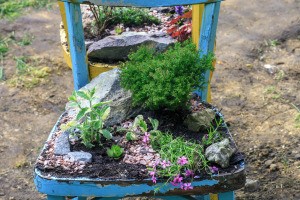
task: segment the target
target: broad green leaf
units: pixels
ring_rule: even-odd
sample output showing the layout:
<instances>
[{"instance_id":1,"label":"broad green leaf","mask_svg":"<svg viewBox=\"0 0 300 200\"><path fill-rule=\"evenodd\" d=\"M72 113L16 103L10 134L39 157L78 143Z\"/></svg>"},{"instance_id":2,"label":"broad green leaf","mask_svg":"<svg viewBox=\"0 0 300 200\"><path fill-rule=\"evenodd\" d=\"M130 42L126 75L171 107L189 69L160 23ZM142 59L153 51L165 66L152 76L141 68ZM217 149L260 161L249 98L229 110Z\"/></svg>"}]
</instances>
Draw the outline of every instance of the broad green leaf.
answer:
<instances>
[{"instance_id":1,"label":"broad green leaf","mask_svg":"<svg viewBox=\"0 0 300 200\"><path fill-rule=\"evenodd\" d=\"M157 119L153 119L149 117L150 118L148 118L153 128L153 130L157 130L159 125L159 121Z\"/></svg>"},{"instance_id":2,"label":"broad green leaf","mask_svg":"<svg viewBox=\"0 0 300 200\"><path fill-rule=\"evenodd\" d=\"M82 108L77 115L76 119L77 121L81 119L81 118L85 116L89 109L90 108L85 107L87 108Z\"/></svg>"},{"instance_id":3,"label":"broad green leaf","mask_svg":"<svg viewBox=\"0 0 300 200\"><path fill-rule=\"evenodd\" d=\"M77 100L76 96L73 95L69 97L68 100L74 102L78 101Z\"/></svg>"},{"instance_id":4,"label":"broad green leaf","mask_svg":"<svg viewBox=\"0 0 300 200\"><path fill-rule=\"evenodd\" d=\"M112 135L108 130L104 129L100 131L105 138L109 140L112 139Z\"/></svg>"},{"instance_id":5,"label":"broad green leaf","mask_svg":"<svg viewBox=\"0 0 300 200\"><path fill-rule=\"evenodd\" d=\"M147 123L143 120L141 120L139 124L139 126L143 132L147 132Z\"/></svg>"},{"instance_id":6,"label":"broad green leaf","mask_svg":"<svg viewBox=\"0 0 300 200\"><path fill-rule=\"evenodd\" d=\"M102 126L101 128L102 124L101 121L93 121L93 128L96 130L98 130L102 128Z\"/></svg>"},{"instance_id":7,"label":"broad green leaf","mask_svg":"<svg viewBox=\"0 0 300 200\"><path fill-rule=\"evenodd\" d=\"M109 108L111 107L106 107L101 117L101 118L103 121L106 120L109 115L111 109Z\"/></svg>"},{"instance_id":8,"label":"broad green leaf","mask_svg":"<svg viewBox=\"0 0 300 200\"><path fill-rule=\"evenodd\" d=\"M96 104L93 105L93 108L96 108L101 106L107 104L111 103L111 101L107 101L103 102L100 102Z\"/></svg>"},{"instance_id":9,"label":"broad green leaf","mask_svg":"<svg viewBox=\"0 0 300 200\"><path fill-rule=\"evenodd\" d=\"M83 99L90 100L90 98L85 92L81 91L78 91L76 92L78 96L82 97Z\"/></svg>"},{"instance_id":10,"label":"broad green leaf","mask_svg":"<svg viewBox=\"0 0 300 200\"><path fill-rule=\"evenodd\" d=\"M78 107L78 104L75 102L70 102L68 105L71 107Z\"/></svg>"},{"instance_id":11,"label":"broad green leaf","mask_svg":"<svg viewBox=\"0 0 300 200\"><path fill-rule=\"evenodd\" d=\"M89 93L90 93L90 94L91 99L94 95L96 90L95 86Z\"/></svg>"},{"instance_id":12,"label":"broad green leaf","mask_svg":"<svg viewBox=\"0 0 300 200\"><path fill-rule=\"evenodd\" d=\"M135 133L131 132L127 132L126 137L126 138L128 141L132 141L137 140L137 137Z\"/></svg>"},{"instance_id":13,"label":"broad green leaf","mask_svg":"<svg viewBox=\"0 0 300 200\"><path fill-rule=\"evenodd\" d=\"M144 119L143 116L144 115L138 115L134 120L133 124L133 128L137 128L139 126L140 122L140 121Z\"/></svg>"},{"instance_id":14,"label":"broad green leaf","mask_svg":"<svg viewBox=\"0 0 300 200\"><path fill-rule=\"evenodd\" d=\"M113 150L109 149L107 149L107 154L109 157L113 157L114 153L113 154Z\"/></svg>"}]
</instances>

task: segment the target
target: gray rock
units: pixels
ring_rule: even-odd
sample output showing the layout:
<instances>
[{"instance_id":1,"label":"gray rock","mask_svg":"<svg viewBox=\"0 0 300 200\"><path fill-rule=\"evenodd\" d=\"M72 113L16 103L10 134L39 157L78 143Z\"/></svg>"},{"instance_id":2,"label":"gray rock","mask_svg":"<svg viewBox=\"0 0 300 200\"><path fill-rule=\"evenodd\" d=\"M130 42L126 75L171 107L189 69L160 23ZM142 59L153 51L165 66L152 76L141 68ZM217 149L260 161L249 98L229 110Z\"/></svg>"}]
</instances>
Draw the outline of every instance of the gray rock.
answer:
<instances>
[{"instance_id":1,"label":"gray rock","mask_svg":"<svg viewBox=\"0 0 300 200\"><path fill-rule=\"evenodd\" d=\"M235 151L235 149L231 147L230 143L228 138L226 138L220 142L216 143L213 144L206 148L205 155L208 160L208 161L219 164L222 168L225 168L229 166L229 162L230 158L233 154Z\"/></svg>"},{"instance_id":2,"label":"gray rock","mask_svg":"<svg viewBox=\"0 0 300 200\"><path fill-rule=\"evenodd\" d=\"M270 167L270 171L277 171L279 169L277 164L271 164Z\"/></svg>"},{"instance_id":3,"label":"gray rock","mask_svg":"<svg viewBox=\"0 0 300 200\"><path fill-rule=\"evenodd\" d=\"M254 192L258 190L259 188L259 182L256 180L246 179L245 187L245 191L250 192Z\"/></svg>"},{"instance_id":4,"label":"gray rock","mask_svg":"<svg viewBox=\"0 0 300 200\"><path fill-rule=\"evenodd\" d=\"M81 162L79 161L83 162L88 163L92 162L92 155L90 153L86 152L69 152L68 154L64 156L64 160L67 160L71 162Z\"/></svg>"},{"instance_id":5,"label":"gray rock","mask_svg":"<svg viewBox=\"0 0 300 200\"><path fill-rule=\"evenodd\" d=\"M268 160L264 163L268 168L273 162L273 160Z\"/></svg>"},{"instance_id":6,"label":"gray rock","mask_svg":"<svg viewBox=\"0 0 300 200\"><path fill-rule=\"evenodd\" d=\"M300 160L300 154L296 154L295 157L296 160Z\"/></svg>"},{"instance_id":7,"label":"gray rock","mask_svg":"<svg viewBox=\"0 0 300 200\"><path fill-rule=\"evenodd\" d=\"M111 101L110 105L111 111L109 116L105 123L106 125L111 126L120 123L126 119L136 115L141 111L141 108L133 108L131 104L132 100L132 96L130 92L125 90L120 86L119 73L119 69L115 69L101 74L84 87L80 89L81 91L90 90L94 88L96 89L95 96L96 97L92 104L94 104L105 101ZM82 107L88 106L88 101L81 99L81 103ZM66 106L66 110L73 110L73 113L77 113L79 111L74 111L74 109L70 107L68 102Z\"/></svg>"},{"instance_id":8,"label":"gray rock","mask_svg":"<svg viewBox=\"0 0 300 200\"><path fill-rule=\"evenodd\" d=\"M54 145L54 154L57 155L65 155L69 153L70 151L69 134L66 130L65 132L63 132L60 136L56 138Z\"/></svg>"},{"instance_id":9,"label":"gray rock","mask_svg":"<svg viewBox=\"0 0 300 200\"><path fill-rule=\"evenodd\" d=\"M266 64L263 66L269 74L274 74L278 71L278 67L277 67L274 65L268 64Z\"/></svg>"},{"instance_id":10,"label":"gray rock","mask_svg":"<svg viewBox=\"0 0 300 200\"><path fill-rule=\"evenodd\" d=\"M124 32L123 34L114 36L109 36L96 42L89 46L87 53L90 60L114 61L119 61L126 60L130 52L137 50L140 45L146 45L154 48L158 52L166 50L169 46L174 44L176 40L171 37L167 35L152 34L144 32Z\"/></svg>"},{"instance_id":11,"label":"gray rock","mask_svg":"<svg viewBox=\"0 0 300 200\"><path fill-rule=\"evenodd\" d=\"M206 109L198 112L193 113L187 116L187 117L184 122L184 123L188 128L189 130L197 132L198 131L202 129L206 129L210 127L212 121L215 117L216 112L211 109L207 108Z\"/></svg>"}]
</instances>

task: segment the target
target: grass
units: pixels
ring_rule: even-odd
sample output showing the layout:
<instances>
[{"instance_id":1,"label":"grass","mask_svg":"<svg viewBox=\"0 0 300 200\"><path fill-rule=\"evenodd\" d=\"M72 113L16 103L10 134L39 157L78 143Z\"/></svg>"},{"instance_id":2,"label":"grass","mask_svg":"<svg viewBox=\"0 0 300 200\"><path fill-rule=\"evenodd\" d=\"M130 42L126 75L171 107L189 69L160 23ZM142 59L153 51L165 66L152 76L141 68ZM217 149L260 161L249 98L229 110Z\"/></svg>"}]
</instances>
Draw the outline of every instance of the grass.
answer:
<instances>
[{"instance_id":1,"label":"grass","mask_svg":"<svg viewBox=\"0 0 300 200\"><path fill-rule=\"evenodd\" d=\"M29 33L25 33L21 40L21 41L18 42L18 45L22 46L26 46L31 45L34 38L34 37L33 35Z\"/></svg>"},{"instance_id":2,"label":"grass","mask_svg":"<svg viewBox=\"0 0 300 200\"><path fill-rule=\"evenodd\" d=\"M44 81L44 77L45 78L50 74L51 70L49 67L44 66L40 66L39 60L37 59L33 59L25 57L17 57L15 58L16 64L16 72L14 76L10 79L8 80L8 84L14 87L25 88L32 88Z\"/></svg>"},{"instance_id":3,"label":"grass","mask_svg":"<svg viewBox=\"0 0 300 200\"><path fill-rule=\"evenodd\" d=\"M296 114L295 121L296 125L295 123L296 128L300 128L300 107L299 109L296 105L292 104L291 105L299 112Z\"/></svg>"},{"instance_id":4,"label":"grass","mask_svg":"<svg viewBox=\"0 0 300 200\"><path fill-rule=\"evenodd\" d=\"M46 7L50 5L55 1L52 0L0 0L0 18L14 19L22 14L22 10L25 8L33 7L34 8L39 8Z\"/></svg>"}]
</instances>

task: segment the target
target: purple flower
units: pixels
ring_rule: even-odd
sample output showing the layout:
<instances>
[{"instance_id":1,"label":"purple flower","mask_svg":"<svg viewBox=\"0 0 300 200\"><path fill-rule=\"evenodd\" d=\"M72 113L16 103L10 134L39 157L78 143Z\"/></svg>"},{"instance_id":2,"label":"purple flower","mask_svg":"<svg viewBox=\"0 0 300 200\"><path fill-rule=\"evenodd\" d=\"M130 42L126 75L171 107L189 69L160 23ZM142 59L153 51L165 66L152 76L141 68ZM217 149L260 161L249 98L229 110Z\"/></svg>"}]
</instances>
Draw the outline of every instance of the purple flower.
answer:
<instances>
[{"instance_id":1,"label":"purple flower","mask_svg":"<svg viewBox=\"0 0 300 200\"><path fill-rule=\"evenodd\" d=\"M183 15L184 7L182 6L175 6L175 10L176 14L181 15Z\"/></svg>"},{"instance_id":2,"label":"purple flower","mask_svg":"<svg viewBox=\"0 0 300 200\"><path fill-rule=\"evenodd\" d=\"M178 173L178 175L174 177L173 181L170 183L174 186L178 186L178 183L179 185L182 181L183 179Z\"/></svg>"},{"instance_id":3,"label":"purple flower","mask_svg":"<svg viewBox=\"0 0 300 200\"><path fill-rule=\"evenodd\" d=\"M155 177L156 172L155 171L151 171L150 170L149 175L153 177L154 175Z\"/></svg>"},{"instance_id":4,"label":"purple flower","mask_svg":"<svg viewBox=\"0 0 300 200\"><path fill-rule=\"evenodd\" d=\"M193 186L191 186L191 183L183 183L185 184L181 184L181 189L185 190L189 190L193 189Z\"/></svg>"},{"instance_id":5,"label":"purple flower","mask_svg":"<svg viewBox=\"0 0 300 200\"><path fill-rule=\"evenodd\" d=\"M145 131L145 135L143 137L143 142L147 144L150 140L150 133L146 132Z\"/></svg>"},{"instance_id":6,"label":"purple flower","mask_svg":"<svg viewBox=\"0 0 300 200\"><path fill-rule=\"evenodd\" d=\"M152 176L152 182L155 183L157 182L157 180L155 176Z\"/></svg>"},{"instance_id":7,"label":"purple flower","mask_svg":"<svg viewBox=\"0 0 300 200\"><path fill-rule=\"evenodd\" d=\"M211 166L210 169L212 173L218 173L219 170L218 167L214 166Z\"/></svg>"},{"instance_id":8,"label":"purple flower","mask_svg":"<svg viewBox=\"0 0 300 200\"><path fill-rule=\"evenodd\" d=\"M194 174L192 170L186 170L185 173L186 178L187 177L195 175Z\"/></svg>"},{"instance_id":9,"label":"purple flower","mask_svg":"<svg viewBox=\"0 0 300 200\"><path fill-rule=\"evenodd\" d=\"M172 166L171 165L170 161L169 161L164 160L160 162L161 165L164 170L166 167Z\"/></svg>"},{"instance_id":10,"label":"purple flower","mask_svg":"<svg viewBox=\"0 0 300 200\"><path fill-rule=\"evenodd\" d=\"M179 158L178 159L177 163L182 166L188 163L188 159L184 156L183 156Z\"/></svg>"}]
</instances>

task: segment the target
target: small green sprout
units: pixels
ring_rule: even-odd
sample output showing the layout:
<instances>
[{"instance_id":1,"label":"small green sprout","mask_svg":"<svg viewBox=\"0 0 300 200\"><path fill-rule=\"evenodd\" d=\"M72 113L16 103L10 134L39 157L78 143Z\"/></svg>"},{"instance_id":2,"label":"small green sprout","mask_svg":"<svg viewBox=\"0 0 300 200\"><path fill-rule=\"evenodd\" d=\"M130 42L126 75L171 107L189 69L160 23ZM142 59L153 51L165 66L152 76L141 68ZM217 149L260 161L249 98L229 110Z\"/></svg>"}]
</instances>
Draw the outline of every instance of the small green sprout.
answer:
<instances>
[{"instance_id":1,"label":"small green sprout","mask_svg":"<svg viewBox=\"0 0 300 200\"><path fill-rule=\"evenodd\" d=\"M124 151L124 148L119 147L121 146L116 145L112 145L111 149L107 149L107 155L112 158L119 159L122 155Z\"/></svg>"}]
</instances>

